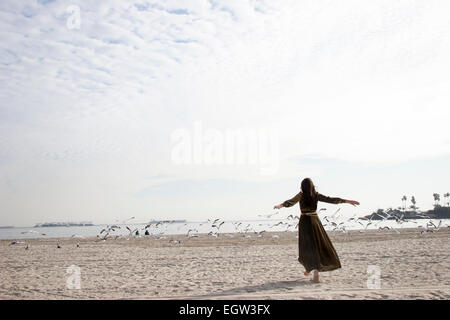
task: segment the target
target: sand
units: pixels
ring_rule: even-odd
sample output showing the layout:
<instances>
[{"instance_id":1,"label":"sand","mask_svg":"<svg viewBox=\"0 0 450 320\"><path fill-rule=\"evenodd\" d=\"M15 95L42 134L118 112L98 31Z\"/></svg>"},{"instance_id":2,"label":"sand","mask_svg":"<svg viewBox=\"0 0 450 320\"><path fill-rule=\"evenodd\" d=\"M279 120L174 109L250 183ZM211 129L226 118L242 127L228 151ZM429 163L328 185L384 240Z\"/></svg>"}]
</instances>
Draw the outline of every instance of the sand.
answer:
<instances>
[{"instance_id":1,"label":"sand","mask_svg":"<svg viewBox=\"0 0 450 320\"><path fill-rule=\"evenodd\" d=\"M25 244L9 245L11 240L0 240L0 299L450 299L450 293L450 228L441 228L437 232L421 235L418 229L400 230L400 235L391 230L341 233L328 232L341 259L342 269L321 273L321 283L314 283L302 274L304 270L297 260L297 240L295 232L267 233L258 238L254 233L248 239L237 233L232 237L223 234L216 238L205 235L190 239L183 236L170 236L161 240L146 238L99 241L95 239L40 239L26 240L30 249L25 250ZM73 264L80 268L80 289L67 289L67 278L75 275L67 274L67 268ZM368 274L368 265L376 265L380 273L379 287L369 287L378 283L367 280L372 274ZM181 244L170 243L169 239L181 239ZM56 246L57 242L62 246L59 250Z\"/></svg>"}]
</instances>

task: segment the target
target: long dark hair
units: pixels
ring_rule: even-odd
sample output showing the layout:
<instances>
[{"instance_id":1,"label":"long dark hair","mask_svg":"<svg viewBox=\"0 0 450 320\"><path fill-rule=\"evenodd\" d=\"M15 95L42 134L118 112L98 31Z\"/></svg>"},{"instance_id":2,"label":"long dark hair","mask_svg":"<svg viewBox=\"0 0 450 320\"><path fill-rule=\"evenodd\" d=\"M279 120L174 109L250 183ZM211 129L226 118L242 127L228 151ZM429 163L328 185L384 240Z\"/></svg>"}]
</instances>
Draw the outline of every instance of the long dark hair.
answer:
<instances>
[{"instance_id":1,"label":"long dark hair","mask_svg":"<svg viewBox=\"0 0 450 320\"><path fill-rule=\"evenodd\" d=\"M305 178L301 183L302 198L302 202L307 206L314 206L317 195L314 184L310 178Z\"/></svg>"}]
</instances>

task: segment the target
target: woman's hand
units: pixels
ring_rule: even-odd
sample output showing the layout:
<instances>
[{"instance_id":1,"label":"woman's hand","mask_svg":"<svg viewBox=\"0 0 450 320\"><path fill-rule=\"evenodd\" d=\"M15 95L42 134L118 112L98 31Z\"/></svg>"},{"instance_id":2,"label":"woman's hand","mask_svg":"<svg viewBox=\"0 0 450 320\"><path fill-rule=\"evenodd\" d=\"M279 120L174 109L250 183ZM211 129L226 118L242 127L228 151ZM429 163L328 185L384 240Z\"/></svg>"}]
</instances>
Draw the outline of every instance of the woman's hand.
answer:
<instances>
[{"instance_id":1,"label":"woman's hand","mask_svg":"<svg viewBox=\"0 0 450 320\"><path fill-rule=\"evenodd\" d=\"M274 209L281 209L283 206L283 204L278 204L280 205L276 205L275 204Z\"/></svg>"},{"instance_id":2,"label":"woman's hand","mask_svg":"<svg viewBox=\"0 0 450 320\"><path fill-rule=\"evenodd\" d=\"M346 200L346 203L350 204L354 206L361 204L357 201L351 200Z\"/></svg>"}]
</instances>

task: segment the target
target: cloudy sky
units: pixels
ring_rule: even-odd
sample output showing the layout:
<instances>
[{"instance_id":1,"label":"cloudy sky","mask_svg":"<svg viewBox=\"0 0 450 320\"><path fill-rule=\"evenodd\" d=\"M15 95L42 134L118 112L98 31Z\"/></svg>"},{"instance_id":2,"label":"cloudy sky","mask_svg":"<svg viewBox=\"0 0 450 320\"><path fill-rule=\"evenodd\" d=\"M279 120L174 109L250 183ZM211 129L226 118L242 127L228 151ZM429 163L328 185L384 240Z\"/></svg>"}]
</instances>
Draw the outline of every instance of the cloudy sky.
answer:
<instances>
[{"instance_id":1,"label":"cloudy sky","mask_svg":"<svg viewBox=\"0 0 450 320\"><path fill-rule=\"evenodd\" d=\"M46 221L89 221L105 223L132 216L143 222L159 218L199 220L214 217L229 219L252 219L263 213L273 213L272 206L294 196L303 177L311 177L321 193L361 201L360 208L342 205L343 214L366 214L379 208L399 207L402 195L415 196L421 209L430 209L433 203L432 194L450 192L450 132L448 128L450 117L450 3L446 1L412 1L236 0L124 1L2 0L0 8L0 225L27 226ZM246 132L257 140L246 139L242 148L224 143L228 133ZM283 210L285 214L299 212L296 207ZM237 155L244 155L244 161L238 164ZM229 156L230 162L218 161Z\"/></svg>"}]
</instances>

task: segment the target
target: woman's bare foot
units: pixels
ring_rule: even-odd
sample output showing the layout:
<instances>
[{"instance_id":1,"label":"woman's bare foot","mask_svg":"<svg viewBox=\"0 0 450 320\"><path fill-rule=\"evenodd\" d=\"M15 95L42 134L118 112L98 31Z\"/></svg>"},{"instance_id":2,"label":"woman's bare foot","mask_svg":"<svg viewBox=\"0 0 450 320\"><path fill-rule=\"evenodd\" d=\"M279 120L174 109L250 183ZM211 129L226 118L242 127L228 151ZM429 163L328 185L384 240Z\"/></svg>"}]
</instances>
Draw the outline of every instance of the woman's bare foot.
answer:
<instances>
[{"instance_id":1,"label":"woman's bare foot","mask_svg":"<svg viewBox=\"0 0 450 320\"><path fill-rule=\"evenodd\" d=\"M319 277L319 272L316 270L314 270L314 275L312 280L314 283L318 283L320 282Z\"/></svg>"}]
</instances>

